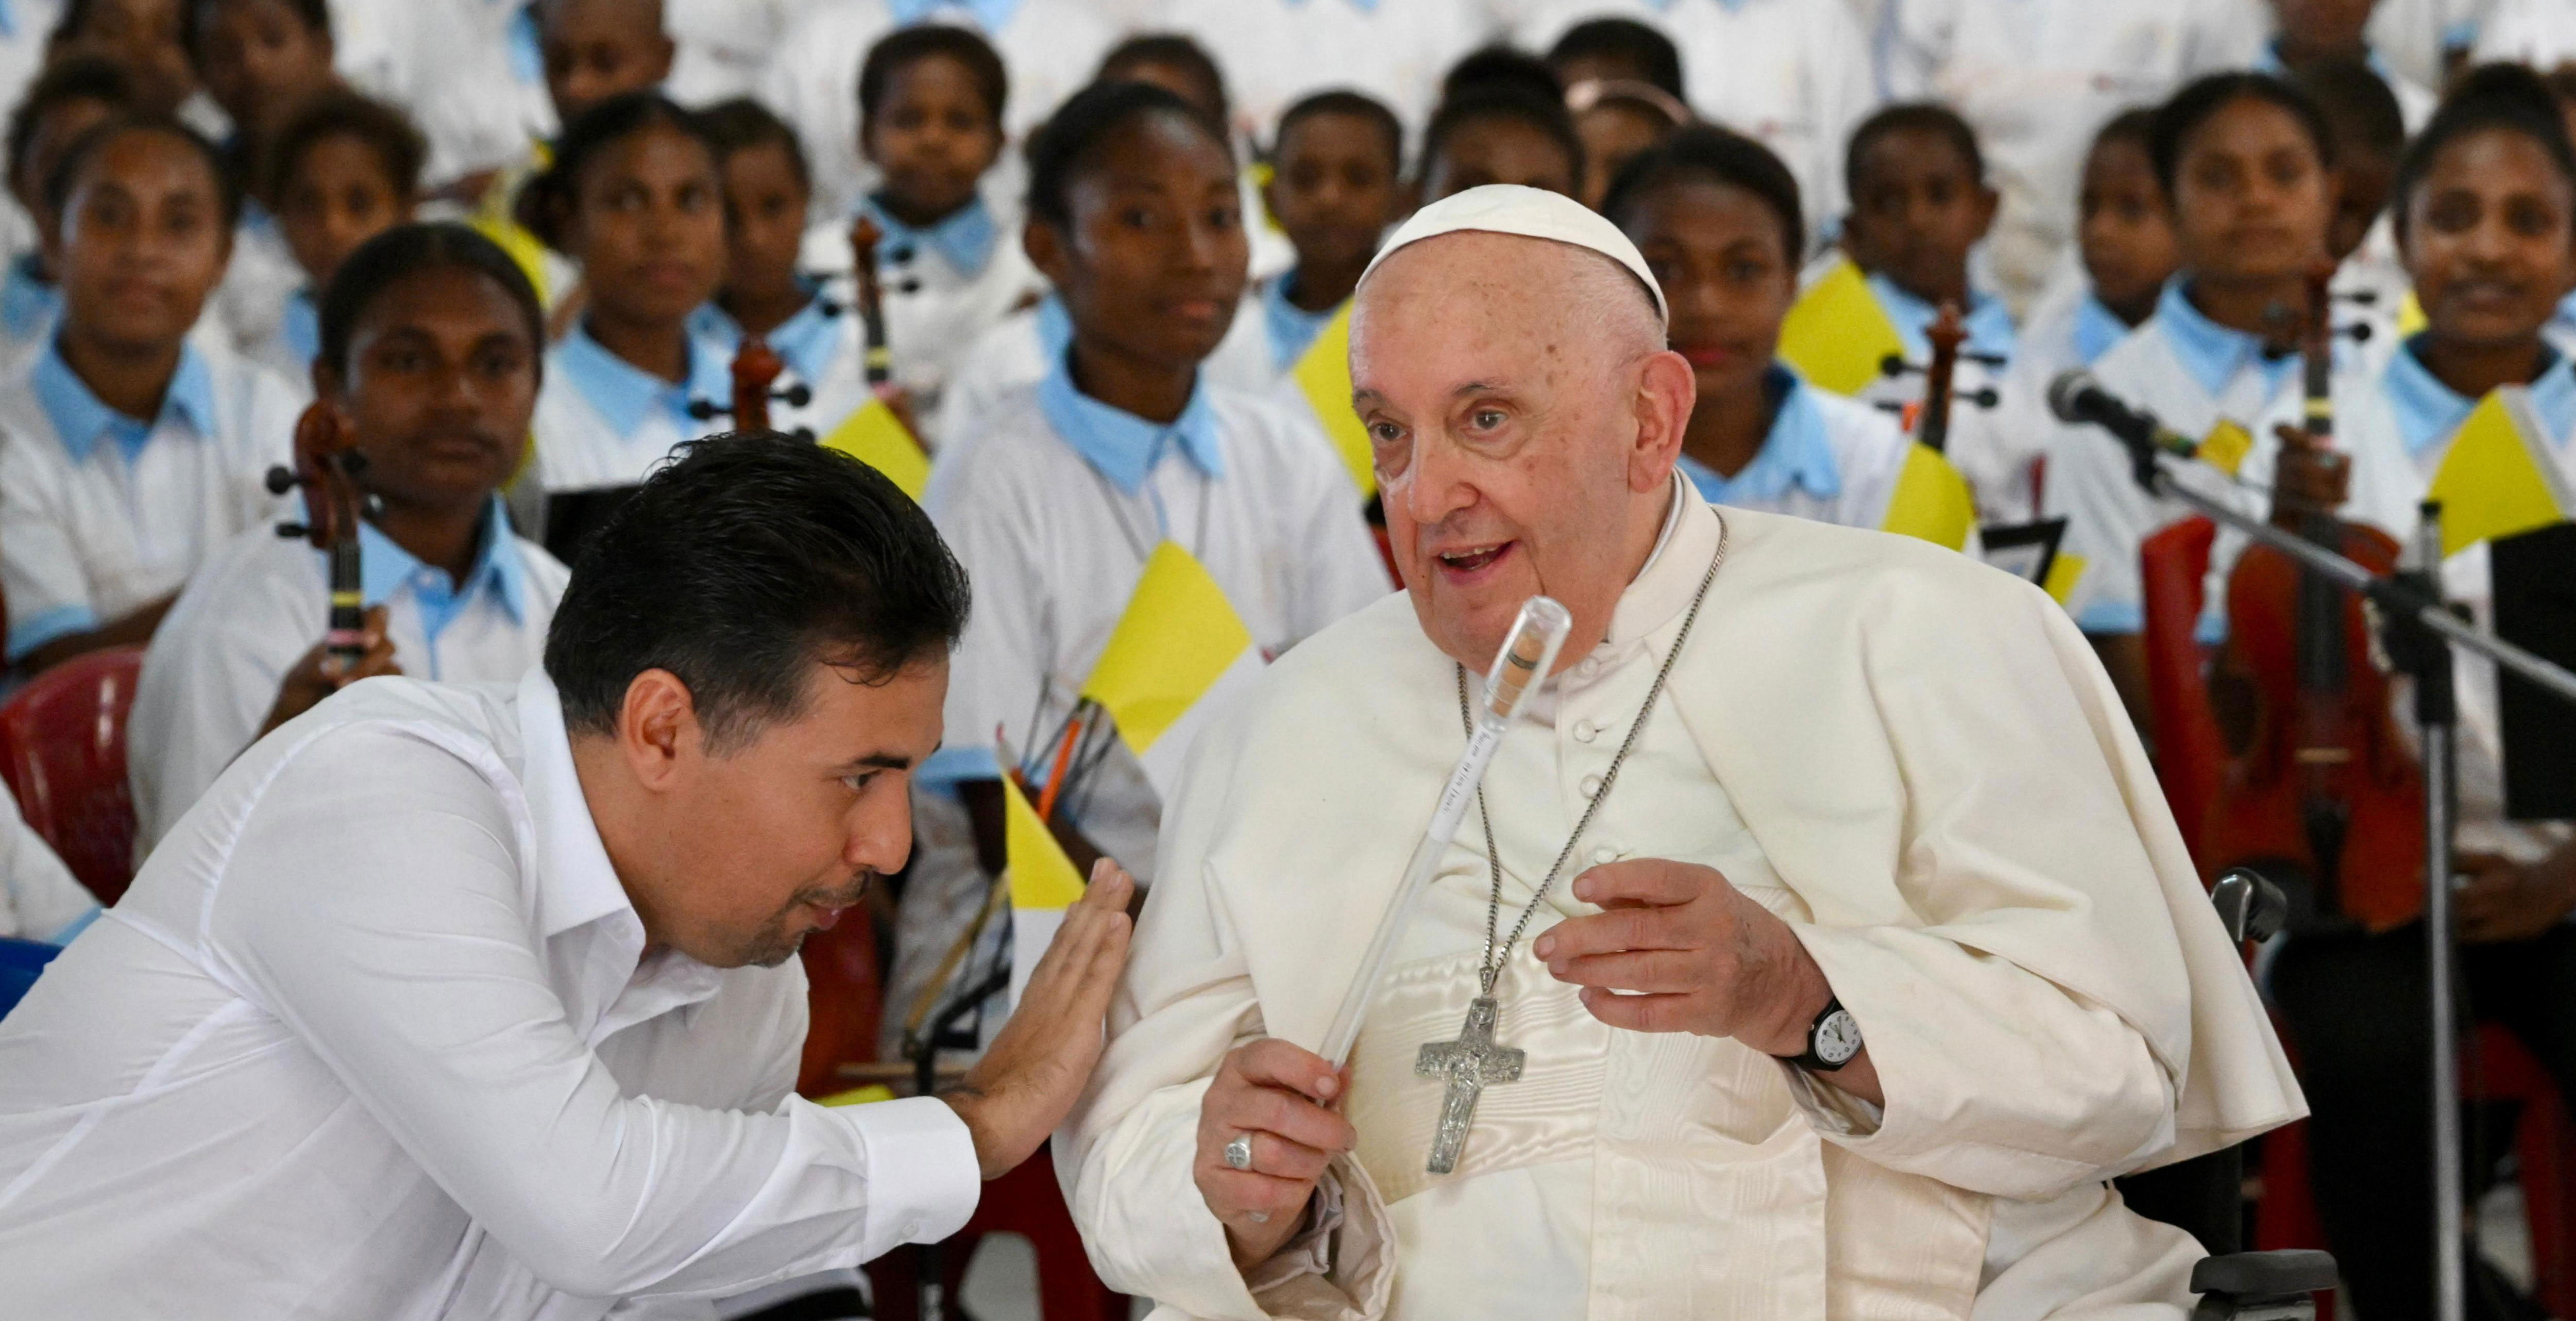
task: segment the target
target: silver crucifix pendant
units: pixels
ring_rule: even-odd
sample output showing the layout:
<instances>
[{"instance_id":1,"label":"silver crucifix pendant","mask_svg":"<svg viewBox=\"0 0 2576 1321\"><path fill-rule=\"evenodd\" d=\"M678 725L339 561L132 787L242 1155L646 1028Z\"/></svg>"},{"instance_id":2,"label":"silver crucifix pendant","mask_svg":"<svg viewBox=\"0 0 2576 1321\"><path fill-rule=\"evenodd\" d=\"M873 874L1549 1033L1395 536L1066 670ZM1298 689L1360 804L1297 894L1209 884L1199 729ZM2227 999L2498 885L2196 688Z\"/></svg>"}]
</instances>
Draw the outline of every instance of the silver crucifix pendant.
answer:
<instances>
[{"instance_id":1,"label":"silver crucifix pendant","mask_svg":"<svg viewBox=\"0 0 2576 1321\"><path fill-rule=\"evenodd\" d=\"M1472 999L1460 1036L1452 1041L1422 1045L1414 1071L1420 1077L1446 1077L1445 1093L1427 1168L1431 1174L1449 1174L1456 1170L1481 1092L1486 1085L1516 1082L1521 1076L1526 1058L1523 1051L1498 1045L1493 1038L1498 1019L1498 1001L1489 995Z\"/></svg>"}]
</instances>

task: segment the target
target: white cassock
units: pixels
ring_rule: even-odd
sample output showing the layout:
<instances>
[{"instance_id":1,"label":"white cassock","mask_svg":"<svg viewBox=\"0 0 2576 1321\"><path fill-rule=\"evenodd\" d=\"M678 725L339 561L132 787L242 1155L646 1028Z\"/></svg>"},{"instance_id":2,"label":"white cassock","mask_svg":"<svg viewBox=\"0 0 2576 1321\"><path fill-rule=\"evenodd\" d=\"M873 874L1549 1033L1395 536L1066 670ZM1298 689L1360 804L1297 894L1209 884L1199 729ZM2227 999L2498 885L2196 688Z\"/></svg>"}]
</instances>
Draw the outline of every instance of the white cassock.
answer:
<instances>
[{"instance_id":1,"label":"white cassock","mask_svg":"<svg viewBox=\"0 0 2576 1321\"><path fill-rule=\"evenodd\" d=\"M1789 922L1861 1025L1890 1103L1881 1113L1733 1040L1617 1031L1600 1024L1526 952L1539 930L1589 908L1556 889L1502 973L1499 1039L1528 1053L1521 1081L1487 1088L1455 1175L1422 1172L1443 1088L1411 1070L1420 1044L1455 1038L1473 991L1489 891L1482 834L1471 814L1369 1013L1346 1102L1359 1144L1330 1174L1340 1205L1328 1252L1302 1238L1245 1282L1191 1177L1201 1099L1225 1052L1262 1035L1317 1047L1462 745L1455 666L1424 637L1408 599L1387 599L1301 645L1207 738L1175 803L1102 1066L1055 1148L1074 1215L1107 1282L1161 1301L1161 1318L1538 1316L1796 1318L2180 1316L2197 1244L2127 1211L2103 1179L2228 1146L2305 1111L2254 991L2206 900L2137 740L2089 649L2052 602L2030 585L1924 542L1729 509L1727 557L1635 750L1572 865L1633 856L1704 862ZM1508 923L1586 805L1660 666L1722 535L1718 513L1684 489L1654 557L1620 600L1603 645L1566 671L1504 741L1488 781Z\"/></svg>"}]
</instances>

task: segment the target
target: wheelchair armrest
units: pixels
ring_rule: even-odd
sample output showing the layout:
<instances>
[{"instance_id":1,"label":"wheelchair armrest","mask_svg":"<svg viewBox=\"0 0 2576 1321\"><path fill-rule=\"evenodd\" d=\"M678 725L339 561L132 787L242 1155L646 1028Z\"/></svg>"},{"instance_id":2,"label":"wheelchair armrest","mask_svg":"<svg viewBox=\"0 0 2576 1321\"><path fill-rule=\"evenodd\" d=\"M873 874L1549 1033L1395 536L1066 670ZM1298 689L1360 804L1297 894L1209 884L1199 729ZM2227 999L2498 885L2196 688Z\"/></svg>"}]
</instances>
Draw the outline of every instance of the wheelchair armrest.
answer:
<instances>
[{"instance_id":1,"label":"wheelchair armrest","mask_svg":"<svg viewBox=\"0 0 2576 1321\"><path fill-rule=\"evenodd\" d=\"M2264 1252L2250 1252L2205 1258L2196 1265L2190 1281L2191 1290L2203 1296L2194 1314L2196 1321L2223 1321L2228 1318L2256 1321L2260 1318L2314 1317L2311 1295L2334 1288L2338 1274L2332 1255L2318 1250L2280 1250Z\"/></svg>"}]
</instances>

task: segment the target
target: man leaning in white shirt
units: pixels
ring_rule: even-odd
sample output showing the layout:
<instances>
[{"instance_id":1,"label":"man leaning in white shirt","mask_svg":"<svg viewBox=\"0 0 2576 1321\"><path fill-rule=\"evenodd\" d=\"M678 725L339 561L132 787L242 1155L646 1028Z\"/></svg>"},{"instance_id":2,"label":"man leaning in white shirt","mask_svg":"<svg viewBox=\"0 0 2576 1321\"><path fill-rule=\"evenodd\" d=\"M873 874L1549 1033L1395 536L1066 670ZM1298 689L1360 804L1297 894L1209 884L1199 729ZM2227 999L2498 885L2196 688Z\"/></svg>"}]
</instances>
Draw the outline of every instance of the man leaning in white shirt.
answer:
<instances>
[{"instance_id":1,"label":"man leaning in white shirt","mask_svg":"<svg viewBox=\"0 0 2576 1321\"><path fill-rule=\"evenodd\" d=\"M827 1110L790 1094L807 1021L798 947L907 856L911 771L939 745L948 653L966 618L967 582L926 519L889 481L833 452L771 436L703 441L651 479L586 554L554 618L544 665L513 687L364 680L258 742L179 822L121 902L68 949L0 1028L0 1270L12 1315L592 1319L628 1297L720 1297L952 1234L974 1209L978 1185L1029 1156L1069 1108L1099 1052L1099 1023L1126 952L1128 879L1104 869L1035 973L1024 1006L960 1088L943 1096Z\"/></svg>"}]
</instances>

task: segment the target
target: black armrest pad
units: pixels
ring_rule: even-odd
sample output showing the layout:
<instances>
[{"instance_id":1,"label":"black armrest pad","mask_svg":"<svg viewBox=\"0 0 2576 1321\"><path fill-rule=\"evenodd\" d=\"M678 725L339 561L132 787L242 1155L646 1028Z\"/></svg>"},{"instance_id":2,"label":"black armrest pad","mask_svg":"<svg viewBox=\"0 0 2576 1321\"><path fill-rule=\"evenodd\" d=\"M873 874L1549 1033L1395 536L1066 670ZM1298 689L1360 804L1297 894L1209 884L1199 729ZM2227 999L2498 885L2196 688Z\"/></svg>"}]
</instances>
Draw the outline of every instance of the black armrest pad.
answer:
<instances>
[{"instance_id":1,"label":"black armrest pad","mask_svg":"<svg viewBox=\"0 0 2576 1321\"><path fill-rule=\"evenodd\" d=\"M2338 1280L2335 1261L2329 1253L2316 1250L2283 1250L2264 1252L2250 1252L2204 1258L2194 1268L2190 1286L2194 1293L2217 1293L2242 1297L2292 1295L2332 1289Z\"/></svg>"}]
</instances>

